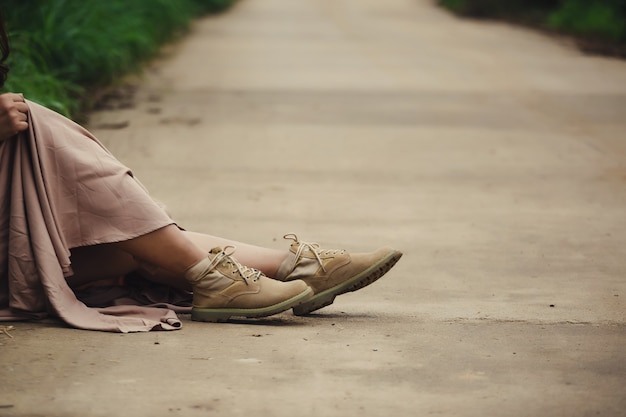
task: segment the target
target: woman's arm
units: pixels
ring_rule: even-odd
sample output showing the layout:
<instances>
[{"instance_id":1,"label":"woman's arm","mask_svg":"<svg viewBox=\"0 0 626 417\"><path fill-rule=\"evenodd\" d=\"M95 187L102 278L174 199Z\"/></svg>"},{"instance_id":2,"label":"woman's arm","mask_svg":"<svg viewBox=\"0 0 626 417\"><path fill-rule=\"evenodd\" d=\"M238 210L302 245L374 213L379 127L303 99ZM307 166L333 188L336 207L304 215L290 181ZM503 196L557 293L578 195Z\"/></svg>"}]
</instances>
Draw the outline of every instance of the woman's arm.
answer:
<instances>
[{"instance_id":1,"label":"woman's arm","mask_svg":"<svg viewBox=\"0 0 626 417\"><path fill-rule=\"evenodd\" d=\"M21 95L12 93L7 93L3 94L0 94L0 142L5 140L24 130L28 129L27 117L28 107Z\"/></svg>"}]
</instances>

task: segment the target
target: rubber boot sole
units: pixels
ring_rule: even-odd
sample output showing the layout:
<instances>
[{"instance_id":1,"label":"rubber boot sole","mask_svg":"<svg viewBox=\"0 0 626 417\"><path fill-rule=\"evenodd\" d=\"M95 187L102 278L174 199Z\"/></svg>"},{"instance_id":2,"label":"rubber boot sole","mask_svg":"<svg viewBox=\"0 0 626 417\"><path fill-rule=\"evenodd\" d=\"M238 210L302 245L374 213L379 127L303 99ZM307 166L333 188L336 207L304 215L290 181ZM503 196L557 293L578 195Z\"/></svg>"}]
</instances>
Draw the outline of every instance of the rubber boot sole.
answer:
<instances>
[{"instance_id":1,"label":"rubber boot sole","mask_svg":"<svg viewBox=\"0 0 626 417\"><path fill-rule=\"evenodd\" d=\"M295 307L311 298L313 294L313 291L310 287L301 293L287 300L267 307L250 309L224 308L217 308L213 309L192 307L191 319L195 321L212 322L226 322L232 317L237 317L254 318L265 317L280 313Z\"/></svg>"},{"instance_id":2,"label":"rubber boot sole","mask_svg":"<svg viewBox=\"0 0 626 417\"><path fill-rule=\"evenodd\" d=\"M300 316L305 315L329 305L333 303L336 296L349 292L355 291L365 287L376 281L390 270L398 261L402 257L402 253L398 251L394 251L362 272L347 280L335 286L316 294L308 300L293 308L294 315Z\"/></svg>"}]
</instances>

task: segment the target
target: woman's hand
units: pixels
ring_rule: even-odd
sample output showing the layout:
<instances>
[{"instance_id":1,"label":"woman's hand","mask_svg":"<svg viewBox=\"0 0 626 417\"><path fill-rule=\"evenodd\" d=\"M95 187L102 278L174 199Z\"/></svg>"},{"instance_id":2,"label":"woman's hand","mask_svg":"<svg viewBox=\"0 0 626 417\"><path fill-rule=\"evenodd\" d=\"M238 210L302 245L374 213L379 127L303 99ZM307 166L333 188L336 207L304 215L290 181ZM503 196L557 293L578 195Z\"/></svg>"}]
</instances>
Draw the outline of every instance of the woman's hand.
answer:
<instances>
[{"instance_id":1,"label":"woman's hand","mask_svg":"<svg viewBox=\"0 0 626 417\"><path fill-rule=\"evenodd\" d=\"M12 93L7 93L3 94L0 94L0 142L5 140L24 130L28 129L27 115L28 107L21 95Z\"/></svg>"}]
</instances>

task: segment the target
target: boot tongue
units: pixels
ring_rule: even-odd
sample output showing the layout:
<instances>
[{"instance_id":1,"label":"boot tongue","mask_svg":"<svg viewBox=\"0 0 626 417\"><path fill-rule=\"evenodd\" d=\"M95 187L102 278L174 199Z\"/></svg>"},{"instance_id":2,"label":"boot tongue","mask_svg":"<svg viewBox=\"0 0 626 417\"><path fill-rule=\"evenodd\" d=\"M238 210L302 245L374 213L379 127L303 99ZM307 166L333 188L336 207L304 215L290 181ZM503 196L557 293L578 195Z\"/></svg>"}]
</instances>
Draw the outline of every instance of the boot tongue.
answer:
<instances>
[{"instance_id":1,"label":"boot tongue","mask_svg":"<svg viewBox=\"0 0 626 417\"><path fill-rule=\"evenodd\" d=\"M282 281L286 281L289 275L294 269L297 263L297 259L295 253L296 249L292 246L292 250L288 252L287 256L280 265L274 277L272 277L276 279Z\"/></svg>"},{"instance_id":2,"label":"boot tongue","mask_svg":"<svg viewBox=\"0 0 626 417\"><path fill-rule=\"evenodd\" d=\"M219 247L215 247L211 249L209 253L213 254L217 254L223 251L222 250L220 247Z\"/></svg>"}]
</instances>

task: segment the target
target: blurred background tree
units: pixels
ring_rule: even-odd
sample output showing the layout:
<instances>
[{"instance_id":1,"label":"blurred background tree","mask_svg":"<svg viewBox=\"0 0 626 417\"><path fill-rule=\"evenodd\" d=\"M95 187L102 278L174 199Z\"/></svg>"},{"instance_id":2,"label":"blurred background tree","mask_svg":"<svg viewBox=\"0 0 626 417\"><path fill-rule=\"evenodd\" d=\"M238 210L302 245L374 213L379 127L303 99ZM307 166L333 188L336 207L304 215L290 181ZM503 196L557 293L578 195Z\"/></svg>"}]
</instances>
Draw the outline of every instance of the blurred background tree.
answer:
<instances>
[{"instance_id":1,"label":"blurred background tree","mask_svg":"<svg viewBox=\"0 0 626 417\"><path fill-rule=\"evenodd\" d=\"M195 17L206 13L224 10L232 4L234 0L118 0L96 1L72 0L0 0L0 8L10 37L11 53L8 63L11 70L4 90L24 93L26 97L70 117L85 104L85 88L106 85L122 75L138 70L143 62L156 54L162 45L187 29L191 20Z\"/></svg>"}]
</instances>

